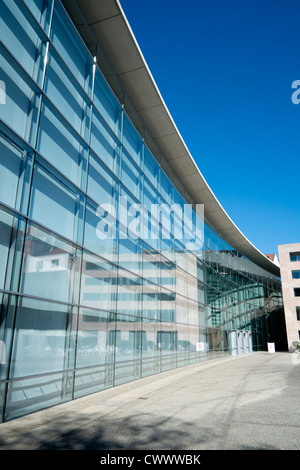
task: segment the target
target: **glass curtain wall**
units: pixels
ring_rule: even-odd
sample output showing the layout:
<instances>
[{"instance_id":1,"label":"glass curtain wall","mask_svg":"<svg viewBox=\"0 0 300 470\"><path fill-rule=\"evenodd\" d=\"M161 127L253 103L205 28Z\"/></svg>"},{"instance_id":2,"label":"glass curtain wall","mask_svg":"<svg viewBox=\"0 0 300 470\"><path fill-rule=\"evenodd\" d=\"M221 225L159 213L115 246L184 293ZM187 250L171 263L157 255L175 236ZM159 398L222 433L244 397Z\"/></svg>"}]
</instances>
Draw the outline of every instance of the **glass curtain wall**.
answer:
<instances>
[{"instance_id":1,"label":"glass curtain wall","mask_svg":"<svg viewBox=\"0 0 300 470\"><path fill-rule=\"evenodd\" d=\"M0 78L5 90L5 98L0 105L0 301L0 421L6 421L40 409L132 380L228 353L228 334L233 328L253 331L253 346L256 351L265 348L266 334L264 316L281 307L280 282L231 248L207 226L199 233L192 232L197 215L191 210L187 221L183 216L185 200L145 143L145 136L138 133L121 103L115 96L59 0L14 0L2 0L0 23ZM184 224L194 236L194 248L181 236Z\"/></svg>"}]
</instances>

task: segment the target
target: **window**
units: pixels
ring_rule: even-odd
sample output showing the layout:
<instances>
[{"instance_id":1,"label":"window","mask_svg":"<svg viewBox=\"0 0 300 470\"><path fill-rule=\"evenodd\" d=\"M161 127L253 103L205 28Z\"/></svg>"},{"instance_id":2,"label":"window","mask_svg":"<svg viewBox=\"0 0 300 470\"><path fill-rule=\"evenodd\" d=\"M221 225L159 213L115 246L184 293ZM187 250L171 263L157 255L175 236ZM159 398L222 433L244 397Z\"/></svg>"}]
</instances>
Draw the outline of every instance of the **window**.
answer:
<instances>
[{"instance_id":1,"label":"window","mask_svg":"<svg viewBox=\"0 0 300 470\"><path fill-rule=\"evenodd\" d=\"M42 76L39 72L39 68L43 68L43 62L40 51L44 52L45 48L40 48L42 41L41 37L36 32L37 28L33 28L34 21L26 8L21 2L13 2L10 0L2 0L1 5L0 30L0 39L15 57L17 57L20 63L29 74L32 77L36 80Z\"/></svg>"},{"instance_id":2,"label":"window","mask_svg":"<svg viewBox=\"0 0 300 470\"><path fill-rule=\"evenodd\" d=\"M300 252L291 252L290 255L290 260L291 262L295 262L300 261Z\"/></svg>"},{"instance_id":3,"label":"window","mask_svg":"<svg viewBox=\"0 0 300 470\"><path fill-rule=\"evenodd\" d=\"M14 208L15 206L17 195L17 189L21 182L22 166L22 162L25 156L26 152L10 141L2 134L0 132L0 153L1 157L0 164L1 184L0 189L0 200L10 206Z\"/></svg>"},{"instance_id":4,"label":"window","mask_svg":"<svg viewBox=\"0 0 300 470\"><path fill-rule=\"evenodd\" d=\"M294 288L294 296L296 297L300 297L300 288Z\"/></svg>"},{"instance_id":5,"label":"window","mask_svg":"<svg viewBox=\"0 0 300 470\"><path fill-rule=\"evenodd\" d=\"M107 311L108 310L115 310L117 270L114 265L104 260L90 254L83 252L83 260L81 290L81 304L90 307Z\"/></svg>"},{"instance_id":6,"label":"window","mask_svg":"<svg viewBox=\"0 0 300 470\"><path fill-rule=\"evenodd\" d=\"M52 233L30 224L27 229L25 243L24 254L24 260L22 269L20 291L27 294L64 302L71 302L78 303L78 298L80 259L77 255L76 248L69 243L67 243ZM55 252L55 258L52 257ZM59 269L52 269L58 267L59 265ZM77 284L73 279L77 280Z\"/></svg>"},{"instance_id":7,"label":"window","mask_svg":"<svg viewBox=\"0 0 300 470\"><path fill-rule=\"evenodd\" d=\"M77 240L79 225L79 220L82 216L83 205L80 196L63 178L55 174L54 170L50 170L46 166L36 163L34 172L31 198L29 212L29 216L33 219L69 239Z\"/></svg>"},{"instance_id":8,"label":"window","mask_svg":"<svg viewBox=\"0 0 300 470\"><path fill-rule=\"evenodd\" d=\"M151 185L145 177L144 179L144 183L143 200L144 204L151 213L152 209L152 205L159 204L160 200L160 197L158 193Z\"/></svg>"},{"instance_id":9,"label":"window","mask_svg":"<svg viewBox=\"0 0 300 470\"><path fill-rule=\"evenodd\" d=\"M24 0L24 2L31 11L33 15L46 33L47 35L50 24L52 0L45 0L41 2L40 0Z\"/></svg>"},{"instance_id":10,"label":"window","mask_svg":"<svg viewBox=\"0 0 300 470\"><path fill-rule=\"evenodd\" d=\"M300 270L292 270L292 279L300 279Z\"/></svg>"},{"instance_id":11,"label":"window","mask_svg":"<svg viewBox=\"0 0 300 470\"><path fill-rule=\"evenodd\" d=\"M87 154L87 148L83 146L82 142L72 130L56 112L52 106L44 100L41 113L39 133L37 146L37 150L52 164L61 172L80 187L82 176L82 170L86 168Z\"/></svg>"},{"instance_id":12,"label":"window","mask_svg":"<svg viewBox=\"0 0 300 470\"><path fill-rule=\"evenodd\" d=\"M51 34L51 39L54 46L76 79L85 91L91 94L92 69L93 65L92 59L87 50L80 39L79 35L71 24L68 18L59 2L55 2L55 6Z\"/></svg>"},{"instance_id":13,"label":"window","mask_svg":"<svg viewBox=\"0 0 300 470\"><path fill-rule=\"evenodd\" d=\"M298 307L300 306L296 307L296 316L298 321L300 321L300 307Z\"/></svg>"},{"instance_id":14,"label":"window","mask_svg":"<svg viewBox=\"0 0 300 470\"><path fill-rule=\"evenodd\" d=\"M80 309L79 325L78 330L78 335L76 347L76 367L90 367L93 365L99 365L111 363L114 359L113 336L111 334L115 327L114 322L114 316L106 312L89 309ZM84 380L87 380L86 375Z\"/></svg>"},{"instance_id":15,"label":"window","mask_svg":"<svg viewBox=\"0 0 300 470\"><path fill-rule=\"evenodd\" d=\"M161 194L164 199L168 204L172 204L173 198L173 186L171 182L167 176L162 170L161 172Z\"/></svg>"},{"instance_id":16,"label":"window","mask_svg":"<svg viewBox=\"0 0 300 470\"><path fill-rule=\"evenodd\" d=\"M141 166L143 150L143 142L134 127L131 123L129 119L124 114L123 133L123 143L126 149L138 165Z\"/></svg>"},{"instance_id":17,"label":"window","mask_svg":"<svg viewBox=\"0 0 300 470\"><path fill-rule=\"evenodd\" d=\"M98 205L88 200L86 208L86 221L84 227L84 246L89 250L104 257L105 258L114 261L116 257L117 224L115 219L106 212L99 210Z\"/></svg>"},{"instance_id":18,"label":"window","mask_svg":"<svg viewBox=\"0 0 300 470\"><path fill-rule=\"evenodd\" d=\"M159 189L160 175L160 169L159 165L146 146L145 145L144 152L144 173L148 180L153 184L156 189Z\"/></svg>"},{"instance_id":19,"label":"window","mask_svg":"<svg viewBox=\"0 0 300 470\"><path fill-rule=\"evenodd\" d=\"M112 92L108 86L105 80L102 76L98 70L96 72L94 92L94 103L104 119L113 131L114 131L119 139L121 135L121 125L122 109L120 105L117 101Z\"/></svg>"},{"instance_id":20,"label":"window","mask_svg":"<svg viewBox=\"0 0 300 470\"><path fill-rule=\"evenodd\" d=\"M105 209L114 217L116 217L118 188L118 182L110 172L101 161L101 160L91 153L90 156L88 176L88 181L87 192L90 197L98 204L104 205Z\"/></svg>"},{"instance_id":21,"label":"window","mask_svg":"<svg viewBox=\"0 0 300 470\"><path fill-rule=\"evenodd\" d=\"M67 349L69 344L67 340L70 336L72 319L69 313L69 307L56 303L20 297L16 312L16 331L19 333L14 335L13 342L12 361L10 373L12 377L22 377L27 375L40 374L50 372L60 371L66 367L66 359L74 354L74 350ZM43 379L36 377L36 389L42 394L42 388L39 382Z\"/></svg>"},{"instance_id":22,"label":"window","mask_svg":"<svg viewBox=\"0 0 300 470\"><path fill-rule=\"evenodd\" d=\"M63 63L52 47L51 48L48 56L47 71L45 81L44 90L49 98L78 133L88 141L89 124L90 118L90 107L88 101L85 97L84 93L72 77Z\"/></svg>"},{"instance_id":23,"label":"window","mask_svg":"<svg viewBox=\"0 0 300 470\"><path fill-rule=\"evenodd\" d=\"M36 272L38 272L42 270L43 268L43 261L38 260L37 262L36 260Z\"/></svg>"},{"instance_id":24,"label":"window","mask_svg":"<svg viewBox=\"0 0 300 470\"><path fill-rule=\"evenodd\" d=\"M125 151L123 151L122 158L122 183L127 187L136 198L140 200L141 194L141 184L142 182L141 173L138 167L134 163Z\"/></svg>"},{"instance_id":25,"label":"window","mask_svg":"<svg viewBox=\"0 0 300 470\"><path fill-rule=\"evenodd\" d=\"M3 47L0 47L0 73L1 79L5 84L6 90L5 101L5 105L0 107L0 119L2 120L22 137L29 141L33 138L36 128L36 115L39 104L39 98L35 95L29 79L21 69L17 66Z\"/></svg>"},{"instance_id":26,"label":"window","mask_svg":"<svg viewBox=\"0 0 300 470\"><path fill-rule=\"evenodd\" d=\"M14 226L16 225L16 221L14 217L12 212L5 208L1 208L0 211L0 287L1 289L5 287L5 281L7 274L6 270L10 247L12 238L16 238L17 235Z\"/></svg>"},{"instance_id":27,"label":"window","mask_svg":"<svg viewBox=\"0 0 300 470\"><path fill-rule=\"evenodd\" d=\"M96 110L94 110L92 118L91 141L91 146L96 153L99 158L119 177L120 159L120 144L112 132Z\"/></svg>"}]
</instances>

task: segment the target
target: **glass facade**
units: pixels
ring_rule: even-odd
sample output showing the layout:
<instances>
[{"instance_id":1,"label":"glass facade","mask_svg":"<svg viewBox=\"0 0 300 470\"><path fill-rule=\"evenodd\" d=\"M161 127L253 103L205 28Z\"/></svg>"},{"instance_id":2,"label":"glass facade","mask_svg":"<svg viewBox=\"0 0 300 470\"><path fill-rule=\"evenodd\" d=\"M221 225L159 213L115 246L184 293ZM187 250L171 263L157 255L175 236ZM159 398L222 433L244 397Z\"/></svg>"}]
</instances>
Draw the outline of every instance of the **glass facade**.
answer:
<instances>
[{"instance_id":1,"label":"glass facade","mask_svg":"<svg viewBox=\"0 0 300 470\"><path fill-rule=\"evenodd\" d=\"M0 421L6 421L46 407L146 376L230 353L229 334L233 329L251 332L253 350L265 350L268 334L268 316L282 307L280 282L232 248L206 225L194 209L184 212L187 202L152 151L149 137L137 130L124 106L113 92L59 0L2 0L0 14L0 79L5 85L5 102L0 107ZM199 221L201 230L194 231Z\"/></svg>"}]
</instances>

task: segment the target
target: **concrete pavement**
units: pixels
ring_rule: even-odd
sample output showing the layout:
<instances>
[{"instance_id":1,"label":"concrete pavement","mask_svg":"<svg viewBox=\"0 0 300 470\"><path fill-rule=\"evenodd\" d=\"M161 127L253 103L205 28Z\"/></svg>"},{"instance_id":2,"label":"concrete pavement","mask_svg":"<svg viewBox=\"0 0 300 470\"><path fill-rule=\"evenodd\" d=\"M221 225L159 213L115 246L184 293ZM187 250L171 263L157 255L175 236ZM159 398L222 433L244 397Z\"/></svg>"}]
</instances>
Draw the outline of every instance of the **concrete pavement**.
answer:
<instances>
[{"instance_id":1,"label":"concrete pavement","mask_svg":"<svg viewBox=\"0 0 300 470\"><path fill-rule=\"evenodd\" d=\"M9 422L0 424L0 450L182 450L300 450L300 364L293 362L293 355L289 353L274 353L261 352L246 356L220 358L156 375L110 389Z\"/></svg>"}]
</instances>

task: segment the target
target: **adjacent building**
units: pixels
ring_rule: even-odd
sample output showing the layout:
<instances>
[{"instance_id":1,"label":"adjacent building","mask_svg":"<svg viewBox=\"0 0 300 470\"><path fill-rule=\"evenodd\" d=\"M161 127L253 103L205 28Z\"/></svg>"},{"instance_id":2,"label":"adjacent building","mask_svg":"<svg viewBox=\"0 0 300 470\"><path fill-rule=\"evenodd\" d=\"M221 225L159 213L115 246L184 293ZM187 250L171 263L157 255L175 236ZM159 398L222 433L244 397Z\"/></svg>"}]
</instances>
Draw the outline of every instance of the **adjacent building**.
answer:
<instances>
[{"instance_id":1,"label":"adjacent building","mask_svg":"<svg viewBox=\"0 0 300 470\"><path fill-rule=\"evenodd\" d=\"M300 243L290 244L280 245L278 248L282 285L282 290L284 305L286 328L288 346L291 351L295 350L292 345L293 341L300 341Z\"/></svg>"},{"instance_id":2,"label":"adjacent building","mask_svg":"<svg viewBox=\"0 0 300 470\"><path fill-rule=\"evenodd\" d=\"M267 342L276 342L276 348L285 347L282 338L284 323L279 266L248 241L230 218L212 192L188 150L159 92L118 0L2 0L0 10L0 77L1 89L0 124L0 421L6 421L34 411L156 373L225 355L267 350Z\"/></svg>"}]
</instances>

